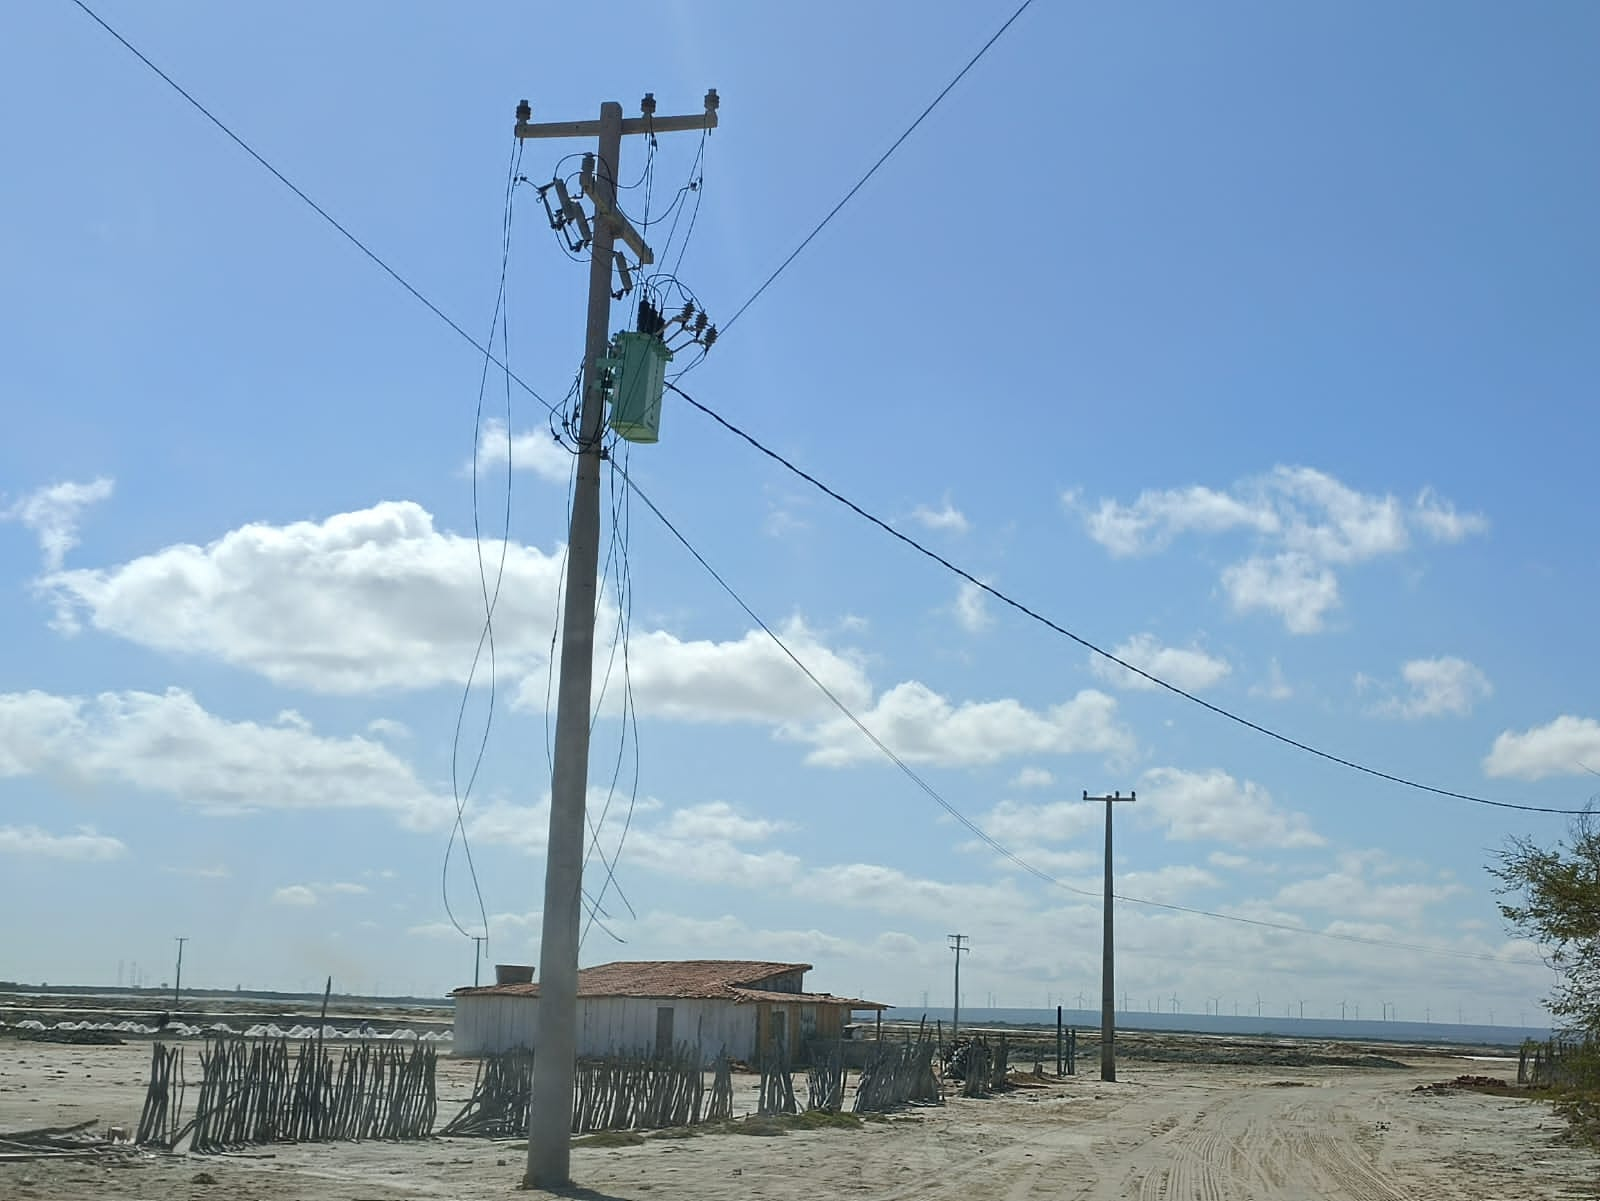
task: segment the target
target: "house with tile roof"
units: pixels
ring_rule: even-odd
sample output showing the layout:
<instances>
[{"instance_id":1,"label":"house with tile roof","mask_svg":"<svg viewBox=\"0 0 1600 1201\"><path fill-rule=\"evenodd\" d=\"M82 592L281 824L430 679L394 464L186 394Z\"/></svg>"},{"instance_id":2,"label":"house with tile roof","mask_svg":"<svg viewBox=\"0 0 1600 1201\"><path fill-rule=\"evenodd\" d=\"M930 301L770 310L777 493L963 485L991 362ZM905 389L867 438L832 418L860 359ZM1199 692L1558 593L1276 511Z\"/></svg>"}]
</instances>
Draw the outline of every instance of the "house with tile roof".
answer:
<instances>
[{"instance_id":1,"label":"house with tile roof","mask_svg":"<svg viewBox=\"0 0 1600 1201\"><path fill-rule=\"evenodd\" d=\"M697 1047L707 1061L724 1052L734 1059L756 1064L781 1041L793 1062L802 1062L810 1044L838 1040L855 1011L881 1011L890 1007L873 1001L805 991L804 978L810 964L733 960L613 962L580 970L578 977L578 1052L580 1056L662 1051L681 1046ZM539 983L520 982L454 989L455 1011L453 1053L459 1056L477 1056L538 1045Z\"/></svg>"}]
</instances>

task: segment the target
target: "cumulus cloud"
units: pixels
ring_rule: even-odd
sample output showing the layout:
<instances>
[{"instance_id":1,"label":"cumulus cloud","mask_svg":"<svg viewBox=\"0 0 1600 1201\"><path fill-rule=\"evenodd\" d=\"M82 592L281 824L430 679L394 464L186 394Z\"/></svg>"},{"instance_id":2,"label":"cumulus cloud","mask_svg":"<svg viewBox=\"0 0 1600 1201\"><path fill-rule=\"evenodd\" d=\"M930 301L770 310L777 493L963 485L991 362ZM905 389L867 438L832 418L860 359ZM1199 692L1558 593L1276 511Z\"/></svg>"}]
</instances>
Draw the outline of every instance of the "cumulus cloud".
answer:
<instances>
[{"instance_id":1,"label":"cumulus cloud","mask_svg":"<svg viewBox=\"0 0 1600 1201\"><path fill-rule=\"evenodd\" d=\"M970 530L970 523L963 513L956 509L947 498L938 510L920 504L911 514L911 519L931 530L963 534Z\"/></svg>"},{"instance_id":2,"label":"cumulus cloud","mask_svg":"<svg viewBox=\"0 0 1600 1201\"><path fill-rule=\"evenodd\" d=\"M660 629L632 635L628 660L635 707L640 714L694 721L723 722L752 721L782 725L816 719L837 711L829 700L763 630L751 630L733 641L687 640ZM845 704L854 708L870 701L872 689L860 664L850 656L828 647L798 618L787 623L779 633L797 658ZM524 682L517 703L526 708L543 709L546 683L542 677Z\"/></svg>"},{"instance_id":3,"label":"cumulus cloud","mask_svg":"<svg viewBox=\"0 0 1600 1201\"><path fill-rule=\"evenodd\" d=\"M1231 672L1231 666L1225 659L1210 654L1195 646L1184 648L1163 645L1153 634L1140 632L1112 649L1118 658L1188 691L1199 691L1214 686ZM1113 686L1126 689L1153 690L1156 685L1098 655L1091 654L1089 661L1091 672Z\"/></svg>"},{"instance_id":4,"label":"cumulus cloud","mask_svg":"<svg viewBox=\"0 0 1600 1201\"><path fill-rule=\"evenodd\" d=\"M77 833L62 835L52 834L36 826L20 826L0 825L0 853L32 857L74 861L104 861L122 857L127 851L126 845L117 838L96 833L92 827L81 827Z\"/></svg>"},{"instance_id":5,"label":"cumulus cloud","mask_svg":"<svg viewBox=\"0 0 1600 1201\"><path fill-rule=\"evenodd\" d=\"M1355 917L1402 925L1415 925L1426 907L1465 892L1460 884L1411 882L1377 883L1353 865L1345 864L1340 869L1315 878L1295 882L1281 888L1274 903L1338 914L1344 918Z\"/></svg>"},{"instance_id":6,"label":"cumulus cloud","mask_svg":"<svg viewBox=\"0 0 1600 1201\"><path fill-rule=\"evenodd\" d=\"M1320 846L1325 840L1313 831L1306 815L1280 809L1265 789L1251 781L1241 782L1222 770L1198 772L1164 767L1151 769L1143 774L1136 808L1139 819L1156 821L1165 826L1168 837L1179 840L1207 840L1242 846L1267 846L1297 848Z\"/></svg>"},{"instance_id":7,"label":"cumulus cloud","mask_svg":"<svg viewBox=\"0 0 1600 1201\"><path fill-rule=\"evenodd\" d=\"M100 478L86 483L63 482L43 487L0 509L0 519L18 522L34 532L39 541L46 571L53 572L61 568L66 553L77 544L80 515L84 509L111 496L114 484L110 478Z\"/></svg>"},{"instance_id":8,"label":"cumulus cloud","mask_svg":"<svg viewBox=\"0 0 1600 1201\"><path fill-rule=\"evenodd\" d=\"M1267 678L1251 686L1249 695L1274 700L1285 700L1293 696L1293 687L1287 682L1278 659L1274 658L1270 660Z\"/></svg>"},{"instance_id":9,"label":"cumulus cloud","mask_svg":"<svg viewBox=\"0 0 1600 1201\"><path fill-rule=\"evenodd\" d=\"M1021 790L1031 790L1047 788L1053 785L1055 781L1053 774L1046 769L1035 767L1024 767L1010 780L1010 787Z\"/></svg>"},{"instance_id":10,"label":"cumulus cloud","mask_svg":"<svg viewBox=\"0 0 1600 1201\"><path fill-rule=\"evenodd\" d=\"M1097 690L1083 690L1067 702L1036 711L1013 699L955 704L919 682L910 681L883 692L871 707L857 713L864 725L899 756L907 761L952 766L994 763L1017 755L1095 753L1124 757L1132 754L1135 744L1132 734L1116 721L1116 701ZM838 717L798 735L815 744L807 761L824 766L842 766L873 758L880 753L850 721Z\"/></svg>"},{"instance_id":11,"label":"cumulus cloud","mask_svg":"<svg viewBox=\"0 0 1600 1201\"><path fill-rule=\"evenodd\" d=\"M1280 466L1263 476L1243 481L1224 491L1201 486L1143 492L1129 505L1107 498L1090 508L1071 493L1063 498L1069 509L1079 514L1090 537L1118 557L1155 553L1185 534L1213 535L1240 532L1254 537L1257 551L1225 567L1220 579L1225 593L1238 612L1264 611L1277 616L1292 633L1311 633L1323 628L1327 614L1341 603L1336 569L1404 552L1416 533L1438 542L1455 542L1488 529L1484 516L1460 513L1450 501L1425 488L1409 506L1392 495L1363 493L1313 468Z\"/></svg>"},{"instance_id":12,"label":"cumulus cloud","mask_svg":"<svg viewBox=\"0 0 1600 1201\"><path fill-rule=\"evenodd\" d=\"M744 844L762 842L791 827L786 822L750 816L721 801L681 807L668 813L665 820L654 821L643 816L662 809L660 802L647 797L639 802L624 837L622 815L614 809L598 837L602 855L595 858L588 871L604 874L604 862L616 861L623 871L646 870L680 881L754 888L784 886L798 876L800 859L778 849L750 850ZM544 854L550 813L548 796L537 806L491 805L469 817L468 832L475 844L510 845L530 854ZM604 790L591 790L589 812L597 819L605 800Z\"/></svg>"},{"instance_id":13,"label":"cumulus cloud","mask_svg":"<svg viewBox=\"0 0 1600 1201\"><path fill-rule=\"evenodd\" d=\"M969 633L980 633L991 625L993 619L987 608L987 597L982 589L969 581L963 581L959 584L953 611L959 625Z\"/></svg>"},{"instance_id":14,"label":"cumulus cloud","mask_svg":"<svg viewBox=\"0 0 1600 1201\"><path fill-rule=\"evenodd\" d=\"M672 812L664 827L664 833L672 837L693 840L724 840L735 843L761 841L794 828L790 822L747 816L725 802L717 801L681 808Z\"/></svg>"},{"instance_id":15,"label":"cumulus cloud","mask_svg":"<svg viewBox=\"0 0 1600 1201\"><path fill-rule=\"evenodd\" d=\"M220 864L203 866L178 866L168 865L163 867L162 871L168 874L203 880L223 880L231 877L231 871L226 865Z\"/></svg>"},{"instance_id":16,"label":"cumulus cloud","mask_svg":"<svg viewBox=\"0 0 1600 1201\"><path fill-rule=\"evenodd\" d=\"M445 820L451 802L422 784L409 766L381 744L361 737L323 738L299 726L225 720L205 710L189 692L173 689L161 694L136 691L106 692L91 698L52 695L44 692L0 693L0 777L43 776L77 790L128 790L170 796L209 814L234 814L267 809L363 808L391 811L407 824L427 828Z\"/></svg>"},{"instance_id":17,"label":"cumulus cloud","mask_svg":"<svg viewBox=\"0 0 1600 1201\"><path fill-rule=\"evenodd\" d=\"M1291 633L1302 634L1319 632L1324 626L1326 615L1340 604L1339 584L1333 572L1302 553L1290 552L1270 557L1253 556L1224 570L1221 582L1236 612L1262 611L1277 616Z\"/></svg>"},{"instance_id":18,"label":"cumulus cloud","mask_svg":"<svg viewBox=\"0 0 1600 1201\"><path fill-rule=\"evenodd\" d=\"M477 464L480 474L509 464L513 470L527 470L548 481L566 484L573 469L574 456L568 449L556 441L548 429L537 429L510 435L504 420L491 418L485 420L481 428L477 454ZM470 472L470 462L465 469Z\"/></svg>"},{"instance_id":19,"label":"cumulus cloud","mask_svg":"<svg viewBox=\"0 0 1600 1201\"><path fill-rule=\"evenodd\" d=\"M271 901L276 904L305 907L313 906L332 897L362 895L369 891L366 886L351 882L295 884L279 888L272 894Z\"/></svg>"},{"instance_id":20,"label":"cumulus cloud","mask_svg":"<svg viewBox=\"0 0 1600 1201\"><path fill-rule=\"evenodd\" d=\"M1521 732L1505 731L1496 738L1490 753L1484 761L1484 771L1491 777L1507 777L1533 781L1553 776L1574 775L1600 769L1600 723L1593 719L1563 714L1550 722Z\"/></svg>"},{"instance_id":21,"label":"cumulus cloud","mask_svg":"<svg viewBox=\"0 0 1600 1201\"><path fill-rule=\"evenodd\" d=\"M1070 841L1080 836L1084 831L1097 827L1101 819L1100 809L1076 799L1035 804L1029 804L1007 799L1001 801L978 819L978 823L987 834L1004 844L1043 843ZM976 843L973 849L981 849L988 844Z\"/></svg>"},{"instance_id":22,"label":"cumulus cloud","mask_svg":"<svg viewBox=\"0 0 1600 1201\"><path fill-rule=\"evenodd\" d=\"M1464 716L1469 715L1477 702L1490 696L1493 690L1485 674L1471 663L1458 657L1446 656L1432 659L1414 659L1403 664L1401 673L1406 693L1387 696L1370 710L1376 714L1411 719L1449 715Z\"/></svg>"},{"instance_id":23,"label":"cumulus cloud","mask_svg":"<svg viewBox=\"0 0 1600 1201\"><path fill-rule=\"evenodd\" d=\"M203 654L259 673L276 682L328 693L354 693L464 682L484 620L476 544L472 539L437 531L430 513L412 502L387 502L317 522L245 525L206 545L178 544L112 568L56 572L41 582L56 599L64 623L86 618L93 627L153 649L175 654ZM544 661L551 634L560 579L560 556L513 543L509 548L497 611L497 652L501 671L524 671Z\"/></svg>"}]
</instances>

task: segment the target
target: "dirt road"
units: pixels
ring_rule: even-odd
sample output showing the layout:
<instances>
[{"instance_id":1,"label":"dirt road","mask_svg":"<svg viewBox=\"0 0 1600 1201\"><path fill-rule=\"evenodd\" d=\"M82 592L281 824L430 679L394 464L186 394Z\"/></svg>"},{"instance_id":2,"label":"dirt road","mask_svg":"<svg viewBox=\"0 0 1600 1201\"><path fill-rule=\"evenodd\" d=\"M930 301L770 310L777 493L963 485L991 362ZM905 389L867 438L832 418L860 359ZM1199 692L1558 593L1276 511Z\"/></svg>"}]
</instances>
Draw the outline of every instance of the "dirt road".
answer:
<instances>
[{"instance_id":1,"label":"dirt road","mask_svg":"<svg viewBox=\"0 0 1600 1201\"><path fill-rule=\"evenodd\" d=\"M1044 1201L1048 1199L1167 1201L1538 1201L1600 1197L1600 1156L1555 1143L1562 1126L1543 1103L1465 1093L1431 1095L1412 1088L1484 1067L1451 1058L1400 1071L1130 1065L1115 1086L1082 1077L985 1101L960 1100L854 1130L796 1133L774 1139L715 1134L606 1149L583 1147L574 1152L574 1172L589 1201L811 1201L839 1196L881 1201ZM340 1144L262 1147L248 1156L143 1156L116 1167L91 1162L0 1164L0 1196L10 1201L118 1198L388 1201L530 1197L516 1190L524 1151L519 1143L438 1140L411 1144ZM23 1065L0 1055L0 1130L101 1116L108 1122L136 1118L145 1048L30 1049ZM458 1096L470 1080L470 1065L450 1063L440 1098Z\"/></svg>"}]
</instances>

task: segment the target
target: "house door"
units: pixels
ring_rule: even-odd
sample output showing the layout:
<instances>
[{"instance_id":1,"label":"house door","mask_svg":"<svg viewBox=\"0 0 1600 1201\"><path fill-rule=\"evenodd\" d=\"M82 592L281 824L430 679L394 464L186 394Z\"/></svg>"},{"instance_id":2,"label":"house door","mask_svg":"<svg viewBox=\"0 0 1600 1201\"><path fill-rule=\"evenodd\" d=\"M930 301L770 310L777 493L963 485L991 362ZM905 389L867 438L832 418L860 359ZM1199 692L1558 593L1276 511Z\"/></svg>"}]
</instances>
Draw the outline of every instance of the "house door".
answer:
<instances>
[{"instance_id":1,"label":"house door","mask_svg":"<svg viewBox=\"0 0 1600 1201\"><path fill-rule=\"evenodd\" d=\"M770 1050L773 1055L787 1058L789 1054L787 1043L787 1012L781 1008L773 1007L770 1016Z\"/></svg>"},{"instance_id":2,"label":"house door","mask_svg":"<svg viewBox=\"0 0 1600 1201\"><path fill-rule=\"evenodd\" d=\"M655 1047L655 1051L658 1056L665 1056L671 1052L673 1045L674 1011L673 1007L663 1006L657 1008L657 1017Z\"/></svg>"}]
</instances>

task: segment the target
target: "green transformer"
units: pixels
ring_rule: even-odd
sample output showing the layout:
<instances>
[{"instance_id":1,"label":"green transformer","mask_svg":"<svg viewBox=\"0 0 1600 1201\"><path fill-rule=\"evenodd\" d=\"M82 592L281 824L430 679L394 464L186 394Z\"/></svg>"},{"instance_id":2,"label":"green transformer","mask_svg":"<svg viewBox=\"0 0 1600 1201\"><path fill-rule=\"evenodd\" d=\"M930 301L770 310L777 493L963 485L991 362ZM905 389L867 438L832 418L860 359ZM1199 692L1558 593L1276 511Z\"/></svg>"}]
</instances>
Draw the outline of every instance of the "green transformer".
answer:
<instances>
[{"instance_id":1,"label":"green transformer","mask_svg":"<svg viewBox=\"0 0 1600 1201\"><path fill-rule=\"evenodd\" d=\"M610 426L622 438L635 443L656 443L658 439L666 368L674 356L658 335L634 331L616 334L609 355L601 364L609 372Z\"/></svg>"}]
</instances>

